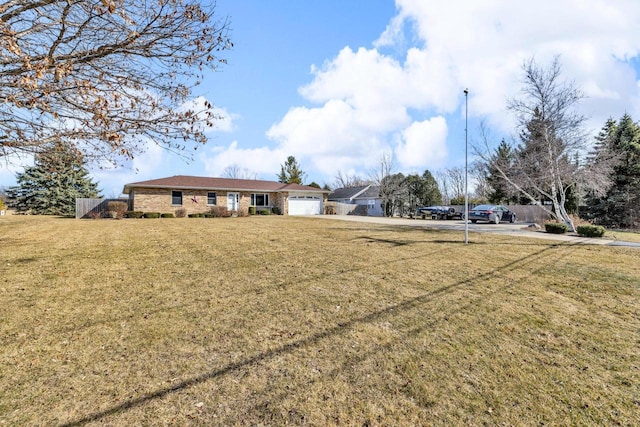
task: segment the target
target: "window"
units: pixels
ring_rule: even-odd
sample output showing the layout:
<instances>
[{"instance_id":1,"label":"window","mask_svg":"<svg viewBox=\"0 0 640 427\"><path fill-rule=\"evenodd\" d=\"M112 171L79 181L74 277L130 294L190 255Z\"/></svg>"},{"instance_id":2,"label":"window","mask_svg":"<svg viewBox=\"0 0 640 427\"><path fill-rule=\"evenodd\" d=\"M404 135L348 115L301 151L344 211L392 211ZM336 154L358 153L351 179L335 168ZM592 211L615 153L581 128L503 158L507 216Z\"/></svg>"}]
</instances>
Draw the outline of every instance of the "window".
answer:
<instances>
[{"instance_id":1,"label":"window","mask_svg":"<svg viewBox=\"0 0 640 427\"><path fill-rule=\"evenodd\" d=\"M251 206L269 206L269 199L268 194L261 194L257 193L259 194L251 194Z\"/></svg>"},{"instance_id":2,"label":"window","mask_svg":"<svg viewBox=\"0 0 640 427\"><path fill-rule=\"evenodd\" d=\"M172 191L172 205L182 205L182 191Z\"/></svg>"},{"instance_id":3,"label":"window","mask_svg":"<svg viewBox=\"0 0 640 427\"><path fill-rule=\"evenodd\" d=\"M217 203L217 196L215 192L208 192L207 195L207 205L216 205Z\"/></svg>"}]
</instances>

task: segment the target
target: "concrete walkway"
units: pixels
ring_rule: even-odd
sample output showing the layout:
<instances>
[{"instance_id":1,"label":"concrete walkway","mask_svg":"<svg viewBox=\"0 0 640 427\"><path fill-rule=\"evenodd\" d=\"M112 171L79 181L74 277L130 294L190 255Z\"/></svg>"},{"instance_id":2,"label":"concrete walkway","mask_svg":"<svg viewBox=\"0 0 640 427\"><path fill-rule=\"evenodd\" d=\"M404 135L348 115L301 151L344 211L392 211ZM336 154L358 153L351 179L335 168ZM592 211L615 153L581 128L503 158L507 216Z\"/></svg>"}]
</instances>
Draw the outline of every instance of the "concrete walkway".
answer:
<instances>
[{"instance_id":1,"label":"concrete walkway","mask_svg":"<svg viewBox=\"0 0 640 427\"><path fill-rule=\"evenodd\" d=\"M617 241L598 238L591 238L581 237L574 234L564 234L560 235L547 233L543 231L532 231L526 228L530 224L524 223L506 224L508 223L494 224L479 223L475 224L469 223L468 229L470 233L472 232L489 233L550 240L570 242L576 244L588 244L608 246L620 246L640 248L640 243ZM417 227L458 231L464 233L465 225L464 221L458 220L428 220L404 218L394 218L350 215L319 215L313 217L326 220L337 220L357 222Z\"/></svg>"}]
</instances>

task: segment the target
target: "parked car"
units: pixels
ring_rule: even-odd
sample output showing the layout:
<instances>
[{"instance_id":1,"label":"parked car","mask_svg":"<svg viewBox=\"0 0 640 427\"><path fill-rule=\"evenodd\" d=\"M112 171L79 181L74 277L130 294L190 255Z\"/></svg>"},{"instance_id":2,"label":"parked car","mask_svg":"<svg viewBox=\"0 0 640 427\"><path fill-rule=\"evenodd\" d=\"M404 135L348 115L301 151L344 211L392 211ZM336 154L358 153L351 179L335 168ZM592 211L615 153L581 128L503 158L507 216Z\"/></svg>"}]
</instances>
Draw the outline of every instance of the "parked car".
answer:
<instances>
[{"instance_id":1,"label":"parked car","mask_svg":"<svg viewBox=\"0 0 640 427\"><path fill-rule=\"evenodd\" d=\"M445 220L458 219L463 219L465 213L461 212L457 212L454 207L444 206L430 206L426 207L418 207L416 211L416 216L421 216L424 220L427 216L433 219Z\"/></svg>"},{"instance_id":2,"label":"parked car","mask_svg":"<svg viewBox=\"0 0 640 427\"><path fill-rule=\"evenodd\" d=\"M516 222L516 214L508 209L507 207L500 205L478 205L469 211L469 218L473 224L479 221L488 221L497 224L503 221L507 221L511 223Z\"/></svg>"}]
</instances>

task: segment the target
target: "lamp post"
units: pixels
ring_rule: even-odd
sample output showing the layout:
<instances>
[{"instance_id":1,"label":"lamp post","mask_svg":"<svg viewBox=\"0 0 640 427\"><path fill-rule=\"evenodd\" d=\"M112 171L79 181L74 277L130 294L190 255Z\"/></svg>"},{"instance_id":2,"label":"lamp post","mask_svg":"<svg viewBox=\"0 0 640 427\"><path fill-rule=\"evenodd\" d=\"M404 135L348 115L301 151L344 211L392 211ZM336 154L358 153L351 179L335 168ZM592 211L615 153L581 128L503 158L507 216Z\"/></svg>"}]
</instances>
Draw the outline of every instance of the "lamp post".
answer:
<instances>
[{"instance_id":1,"label":"lamp post","mask_svg":"<svg viewBox=\"0 0 640 427\"><path fill-rule=\"evenodd\" d=\"M464 243L468 245L468 222L469 224L468 215L469 212L468 207L468 89L464 89L465 99L465 206L464 210L465 230Z\"/></svg>"}]
</instances>

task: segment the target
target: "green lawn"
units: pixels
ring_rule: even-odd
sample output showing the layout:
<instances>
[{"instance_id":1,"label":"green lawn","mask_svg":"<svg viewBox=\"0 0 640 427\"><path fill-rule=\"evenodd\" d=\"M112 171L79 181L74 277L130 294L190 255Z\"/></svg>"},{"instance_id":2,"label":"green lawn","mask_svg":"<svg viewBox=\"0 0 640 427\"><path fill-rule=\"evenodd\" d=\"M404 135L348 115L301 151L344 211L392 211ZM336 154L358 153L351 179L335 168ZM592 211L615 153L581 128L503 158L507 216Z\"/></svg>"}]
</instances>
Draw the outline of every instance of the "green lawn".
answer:
<instances>
[{"instance_id":1,"label":"green lawn","mask_svg":"<svg viewBox=\"0 0 640 427\"><path fill-rule=\"evenodd\" d=\"M640 250L632 248L571 245L567 243L470 233L470 245L462 245L460 233L283 216L199 219L81 220L11 215L0 220L0 425L435 425L640 425Z\"/></svg>"}]
</instances>

